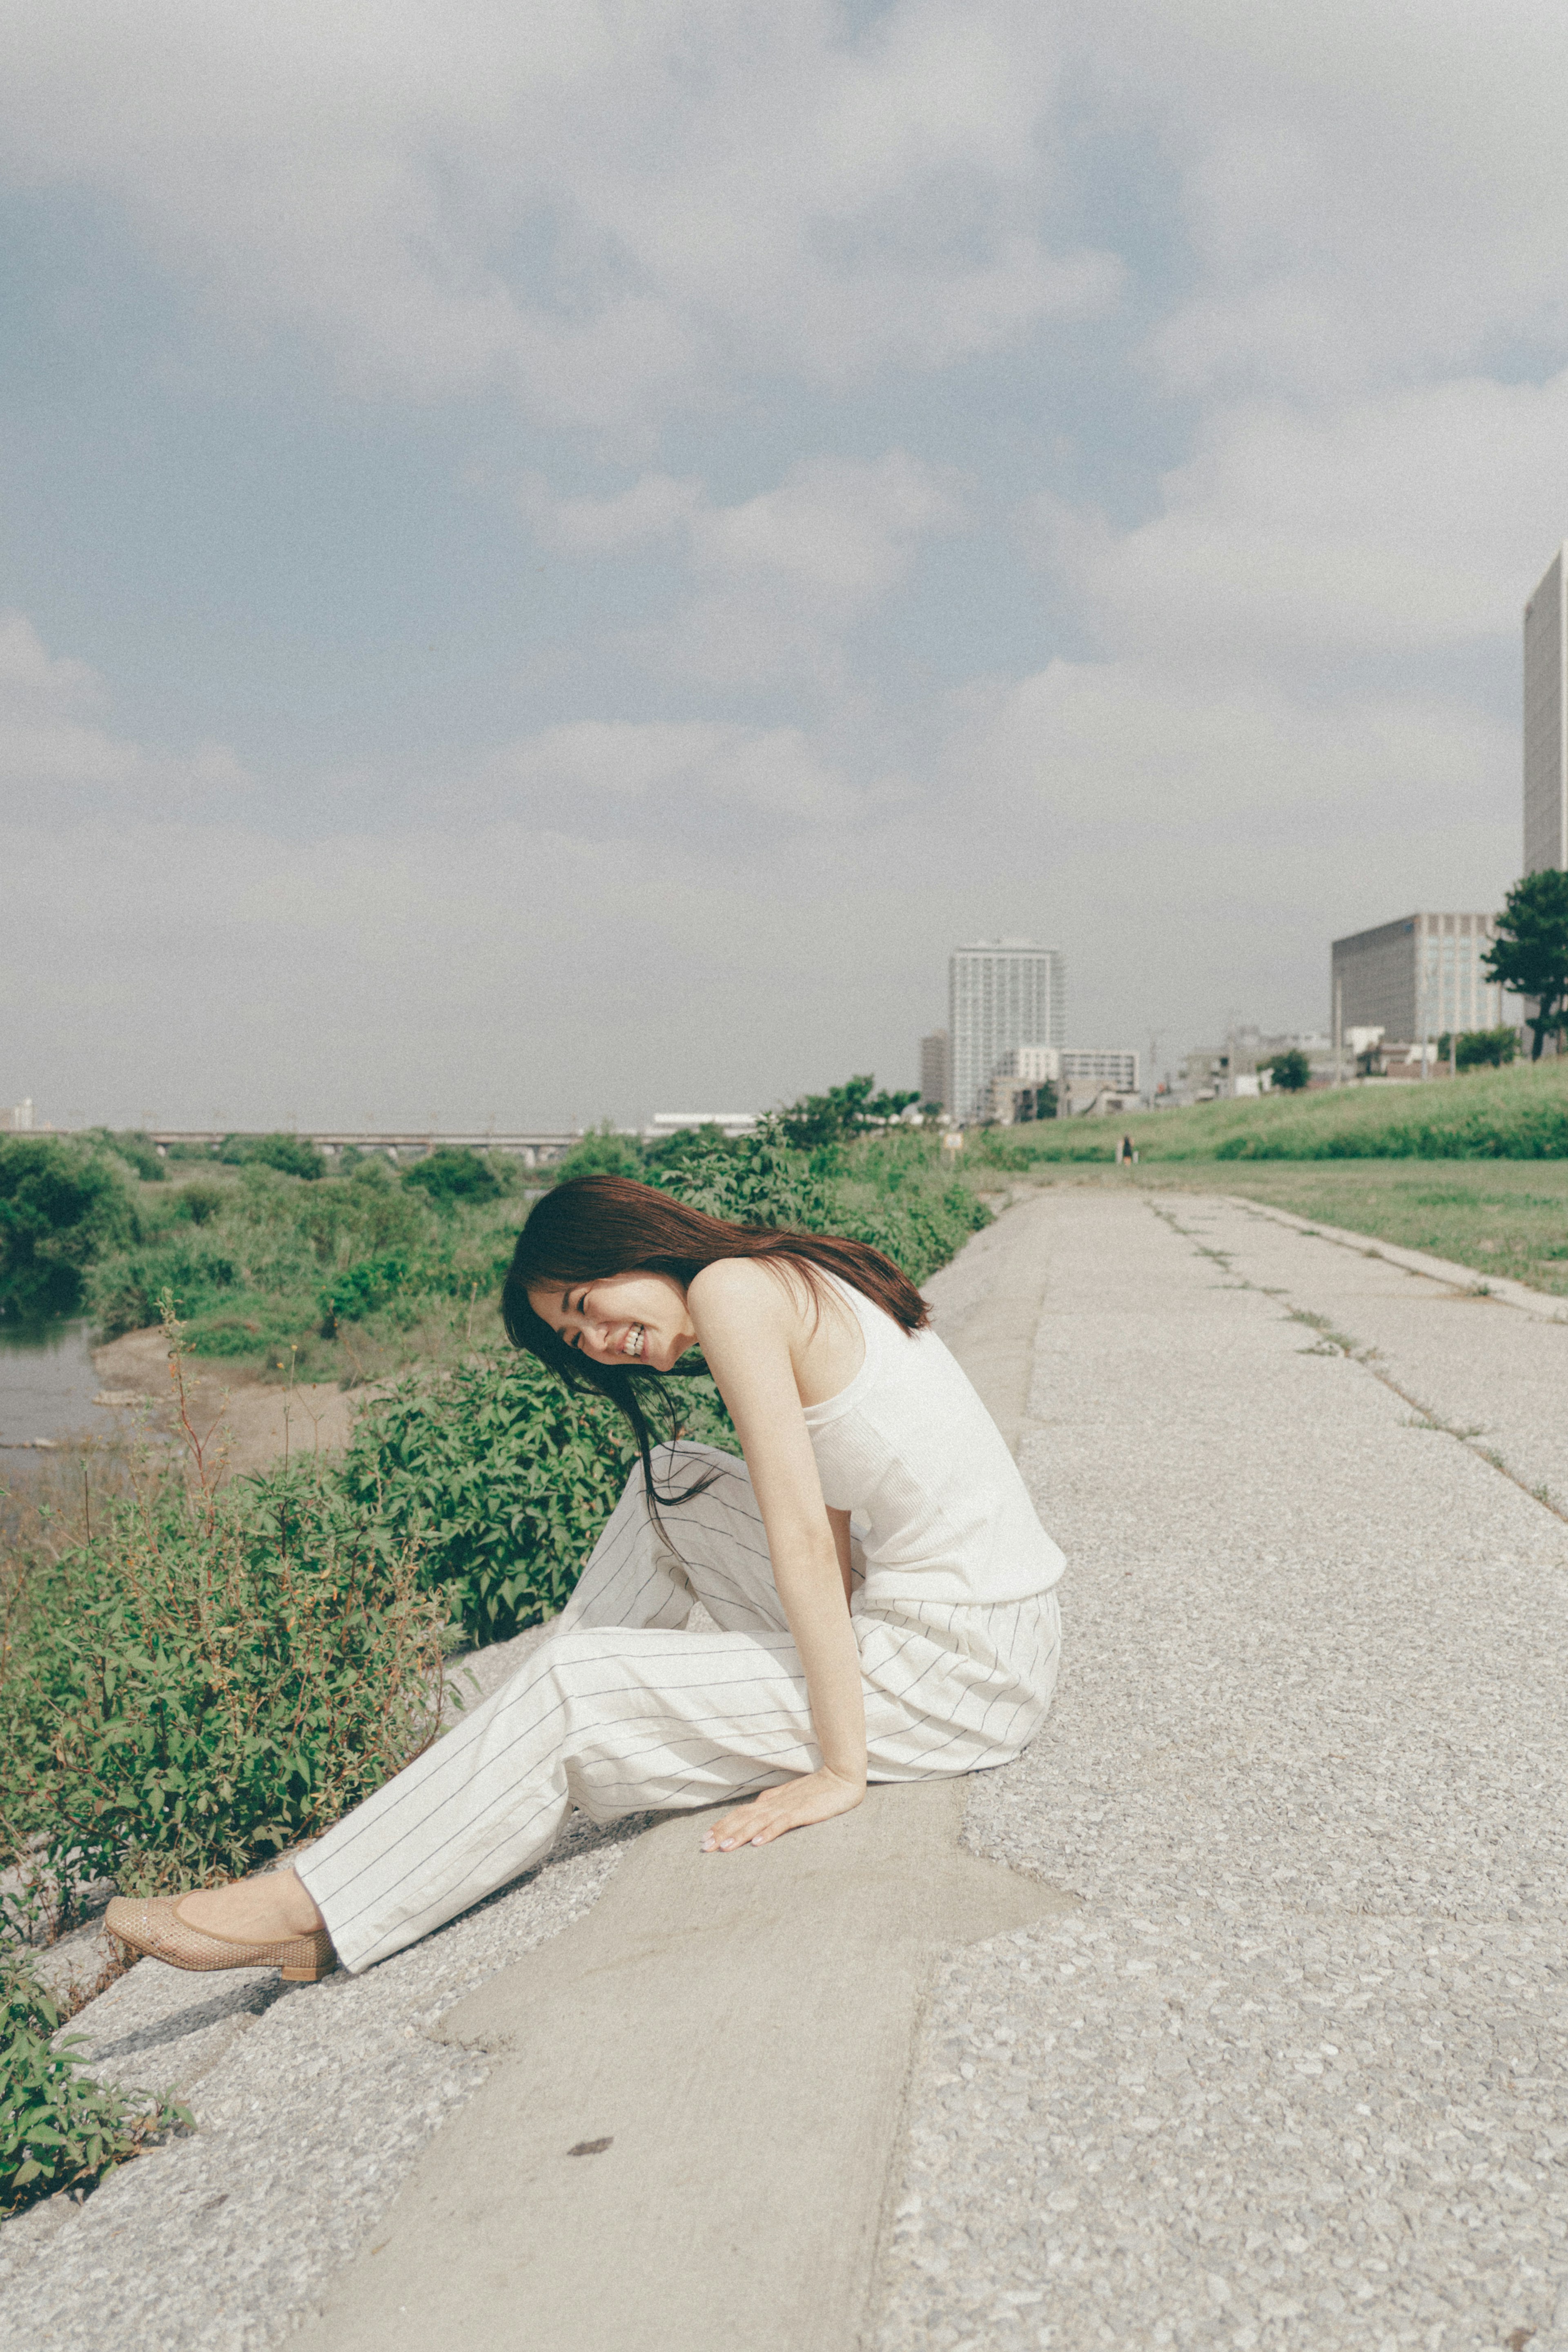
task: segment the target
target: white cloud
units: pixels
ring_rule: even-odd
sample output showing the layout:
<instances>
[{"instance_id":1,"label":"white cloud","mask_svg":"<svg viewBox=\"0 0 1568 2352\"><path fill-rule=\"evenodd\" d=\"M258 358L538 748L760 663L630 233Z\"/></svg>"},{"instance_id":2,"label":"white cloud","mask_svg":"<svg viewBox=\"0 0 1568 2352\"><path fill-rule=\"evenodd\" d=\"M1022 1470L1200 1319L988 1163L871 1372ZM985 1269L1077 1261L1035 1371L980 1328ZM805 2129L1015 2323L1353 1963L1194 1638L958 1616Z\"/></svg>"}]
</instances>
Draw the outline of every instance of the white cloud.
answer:
<instances>
[{"instance_id":1,"label":"white cloud","mask_svg":"<svg viewBox=\"0 0 1568 2352\"><path fill-rule=\"evenodd\" d=\"M593 836L625 821L619 812L641 803L647 811L636 829L646 837L672 821L682 826L702 812L741 811L779 823L839 825L885 802L890 785L871 795L856 788L842 765L799 727L763 729L723 722L580 721L550 728L497 751L486 761L471 782L444 798L444 805L493 812L526 807L533 822Z\"/></svg>"},{"instance_id":2,"label":"white cloud","mask_svg":"<svg viewBox=\"0 0 1568 2352\"><path fill-rule=\"evenodd\" d=\"M350 0L325 14L312 0L278 0L262 14L151 0L131 17L104 0L62 0L47 12L11 11L0 112L14 179L96 186L121 202L161 252L249 326L304 322L350 381L435 397L502 383L552 422L642 426L671 402L707 402L737 368L757 366L832 383L889 362L922 368L1003 346L1040 319L1085 315L1115 297L1116 265L1050 229L1053 185L1037 135L1055 105L1061 56L1048 16L1012 0L901 0L855 37L829 0L778 10L698 0L498 6L476 0L434 12L410 0Z\"/></svg>"},{"instance_id":3,"label":"white cloud","mask_svg":"<svg viewBox=\"0 0 1568 2352\"><path fill-rule=\"evenodd\" d=\"M1559 167L1562 93L1568 79L1568 17L1538 0L1421 0L1399 9L1327 0L1309 9L1245 7L1230 0L1106 0L1094 13L1090 65L1108 113L1126 135L1146 124L1173 172L1176 206L1197 262L1192 289L1154 336L1153 353L1169 383L1185 390L1294 391L1322 398L1392 377L1410 380L1562 349L1568 316L1561 255L1568 237L1568 184Z\"/></svg>"},{"instance_id":4,"label":"white cloud","mask_svg":"<svg viewBox=\"0 0 1568 2352\"><path fill-rule=\"evenodd\" d=\"M962 481L954 470L934 468L895 449L873 463L824 457L801 459L777 487L727 507L710 503L697 483L654 474L606 499L554 499L536 477L523 487L523 509L545 542L575 554L600 555L653 541L670 543L688 568L692 589L669 622L642 631L632 641L648 663L694 677L757 684L790 674L818 684L841 684L847 673L843 635L906 579L924 541L963 529L968 520Z\"/></svg>"},{"instance_id":5,"label":"white cloud","mask_svg":"<svg viewBox=\"0 0 1568 2352\"><path fill-rule=\"evenodd\" d=\"M30 810L108 796L117 804L189 803L245 790L248 781L231 750L210 742L185 755L160 752L117 735L89 719L108 700L102 683L89 666L75 659L51 656L28 616L14 610L0 614L0 793L12 823Z\"/></svg>"},{"instance_id":6,"label":"white cloud","mask_svg":"<svg viewBox=\"0 0 1568 2352\"><path fill-rule=\"evenodd\" d=\"M1203 425L1195 455L1162 480L1160 511L1133 530L1115 531L1102 515L1042 500L1031 517L1030 538L1109 646L1142 656L1199 659L1229 670L1283 662L1294 667L1516 644L1522 604L1568 524L1568 373L1538 386L1466 379L1429 388L1402 388L1310 411L1276 403L1216 409Z\"/></svg>"},{"instance_id":7,"label":"white cloud","mask_svg":"<svg viewBox=\"0 0 1568 2352\"><path fill-rule=\"evenodd\" d=\"M702 483L695 479L678 480L666 475L647 474L622 493L604 498L556 499L542 477L530 476L522 486L520 502L525 516L547 545L573 555L595 555L614 552L647 541L669 538L703 503Z\"/></svg>"}]
</instances>

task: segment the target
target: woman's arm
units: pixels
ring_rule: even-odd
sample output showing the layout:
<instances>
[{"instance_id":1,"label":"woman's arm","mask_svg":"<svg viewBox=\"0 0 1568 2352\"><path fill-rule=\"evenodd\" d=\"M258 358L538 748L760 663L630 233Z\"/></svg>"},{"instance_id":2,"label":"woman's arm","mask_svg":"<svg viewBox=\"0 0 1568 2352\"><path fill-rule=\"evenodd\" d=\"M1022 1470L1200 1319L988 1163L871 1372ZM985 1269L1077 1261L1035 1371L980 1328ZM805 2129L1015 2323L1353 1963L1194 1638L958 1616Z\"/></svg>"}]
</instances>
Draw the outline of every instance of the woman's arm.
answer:
<instances>
[{"instance_id":1,"label":"woman's arm","mask_svg":"<svg viewBox=\"0 0 1568 2352\"><path fill-rule=\"evenodd\" d=\"M802 1663L822 1768L768 1791L716 1823L706 1841L710 1850L768 1842L787 1830L832 1817L860 1803L867 1780L862 1669L848 1608L848 1521L844 1518L842 1553L822 1495L796 1384L791 1349L801 1310L790 1290L772 1274L749 1261L720 1261L702 1270L689 1287L688 1307L704 1355L734 1421L762 1513L777 1588Z\"/></svg>"}]
</instances>

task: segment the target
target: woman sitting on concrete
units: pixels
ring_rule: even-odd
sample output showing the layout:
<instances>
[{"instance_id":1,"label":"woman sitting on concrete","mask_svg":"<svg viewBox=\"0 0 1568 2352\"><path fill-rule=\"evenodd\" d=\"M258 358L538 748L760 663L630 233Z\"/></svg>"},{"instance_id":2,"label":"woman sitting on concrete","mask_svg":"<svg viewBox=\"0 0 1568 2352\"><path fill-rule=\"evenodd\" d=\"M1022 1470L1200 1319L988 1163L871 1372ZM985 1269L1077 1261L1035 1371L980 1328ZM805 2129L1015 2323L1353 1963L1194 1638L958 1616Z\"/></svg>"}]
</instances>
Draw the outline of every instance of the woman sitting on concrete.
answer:
<instances>
[{"instance_id":1,"label":"woman sitting on concrete","mask_svg":"<svg viewBox=\"0 0 1568 2352\"><path fill-rule=\"evenodd\" d=\"M280 1964L286 1977L313 1980L340 1962L356 1973L436 1928L545 1858L572 1803L600 1822L634 1811L732 1804L706 1828L705 1852L759 1844L855 1808L868 1783L965 1773L1015 1758L1044 1718L1058 1672L1060 1552L1042 1529L1003 1438L929 1323L922 1298L887 1257L851 1240L729 1224L626 1179L594 1175L561 1184L537 1205L520 1236L502 1298L507 1334L572 1384L597 1388L625 1412L642 1457L556 1625L509 1681L287 1868L172 1899L111 1903L107 1927L134 1948L191 1969ZM662 1384L704 1364L718 1383L745 1458L674 1438L654 1447L647 1414L661 1394L678 1427L678 1392ZM688 1627L697 1600L714 1629Z\"/></svg>"}]
</instances>

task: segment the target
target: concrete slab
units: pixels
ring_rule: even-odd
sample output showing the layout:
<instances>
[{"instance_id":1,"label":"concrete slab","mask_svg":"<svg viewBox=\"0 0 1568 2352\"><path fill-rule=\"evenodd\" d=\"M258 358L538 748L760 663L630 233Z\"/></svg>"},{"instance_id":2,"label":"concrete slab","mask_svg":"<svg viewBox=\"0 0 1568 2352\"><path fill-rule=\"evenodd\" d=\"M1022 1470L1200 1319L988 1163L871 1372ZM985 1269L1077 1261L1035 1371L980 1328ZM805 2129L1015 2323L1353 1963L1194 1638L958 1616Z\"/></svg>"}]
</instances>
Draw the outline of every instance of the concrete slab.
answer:
<instances>
[{"instance_id":1,"label":"concrete slab","mask_svg":"<svg viewBox=\"0 0 1568 2352\"><path fill-rule=\"evenodd\" d=\"M440 2038L495 2051L499 2063L457 2121L431 2144L371 2247L333 2284L319 2320L298 2339L310 2352L395 2352L446 2340L538 2351L777 2352L853 2342L864 2304L919 2005L938 1948L996 1934L1072 1901L957 1849L962 1785L876 1789L856 1813L765 1851L719 1858L700 1853L701 1818L675 1817L642 1842L582 1925L446 2014Z\"/></svg>"}]
</instances>

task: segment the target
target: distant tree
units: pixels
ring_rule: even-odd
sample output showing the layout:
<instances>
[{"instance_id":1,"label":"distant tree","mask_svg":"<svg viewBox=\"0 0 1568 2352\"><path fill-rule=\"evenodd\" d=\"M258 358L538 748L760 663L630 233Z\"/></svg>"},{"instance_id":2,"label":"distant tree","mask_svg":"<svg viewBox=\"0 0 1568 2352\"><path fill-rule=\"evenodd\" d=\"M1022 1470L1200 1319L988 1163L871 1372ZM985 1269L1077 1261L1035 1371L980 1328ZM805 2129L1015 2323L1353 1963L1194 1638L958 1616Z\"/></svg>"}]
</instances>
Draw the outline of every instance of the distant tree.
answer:
<instances>
[{"instance_id":1,"label":"distant tree","mask_svg":"<svg viewBox=\"0 0 1568 2352\"><path fill-rule=\"evenodd\" d=\"M1568 872L1550 867L1526 876L1509 892L1497 923L1497 937L1482 966L1490 979L1535 1003L1535 1013L1526 1015L1532 1033L1531 1060L1540 1059L1547 1034L1561 1034L1568 1010Z\"/></svg>"},{"instance_id":2,"label":"distant tree","mask_svg":"<svg viewBox=\"0 0 1568 2352\"><path fill-rule=\"evenodd\" d=\"M867 1074L852 1077L821 1096L807 1095L783 1111L781 1123L786 1140L797 1149L809 1150L836 1144L869 1129L892 1124L920 1098L918 1090L873 1093L874 1076Z\"/></svg>"},{"instance_id":3,"label":"distant tree","mask_svg":"<svg viewBox=\"0 0 1568 2352\"><path fill-rule=\"evenodd\" d=\"M235 1134L225 1137L217 1156L225 1164L260 1164L306 1181L317 1181L328 1174L327 1160L308 1138L279 1131L257 1137Z\"/></svg>"},{"instance_id":4,"label":"distant tree","mask_svg":"<svg viewBox=\"0 0 1568 2352\"><path fill-rule=\"evenodd\" d=\"M143 1130L111 1131L100 1126L86 1131L86 1137L112 1151L130 1165L143 1181L155 1182L165 1181L165 1165L157 1147Z\"/></svg>"},{"instance_id":5,"label":"distant tree","mask_svg":"<svg viewBox=\"0 0 1568 2352\"><path fill-rule=\"evenodd\" d=\"M465 1147L440 1146L403 1171L402 1183L424 1190L435 1204L445 1206L460 1200L476 1201L496 1199L503 1189L496 1174L478 1153Z\"/></svg>"},{"instance_id":6,"label":"distant tree","mask_svg":"<svg viewBox=\"0 0 1568 2352\"><path fill-rule=\"evenodd\" d=\"M596 1129L585 1131L565 1155L549 1170L549 1181L558 1182L590 1174L614 1174L640 1181L645 1173L644 1155L636 1139L618 1133L608 1118Z\"/></svg>"},{"instance_id":7,"label":"distant tree","mask_svg":"<svg viewBox=\"0 0 1568 2352\"><path fill-rule=\"evenodd\" d=\"M1516 1057L1519 1042L1518 1034L1512 1026L1505 1024L1495 1028L1459 1033L1454 1042L1454 1057L1459 1070L1486 1066L1500 1067L1512 1063ZM1441 1059L1447 1052L1445 1047L1440 1054Z\"/></svg>"},{"instance_id":8,"label":"distant tree","mask_svg":"<svg viewBox=\"0 0 1568 2352\"><path fill-rule=\"evenodd\" d=\"M83 1270L103 1249L124 1244L136 1237L137 1221L130 1189L120 1168L105 1157L52 1138L0 1139L0 1309L26 1318L72 1313L80 1306Z\"/></svg>"},{"instance_id":9,"label":"distant tree","mask_svg":"<svg viewBox=\"0 0 1568 2352\"><path fill-rule=\"evenodd\" d=\"M1310 1083L1311 1072L1308 1055L1301 1048L1287 1048L1275 1055L1270 1061L1262 1066L1271 1072L1274 1088L1289 1093L1305 1090Z\"/></svg>"},{"instance_id":10,"label":"distant tree","mask_svg":"<svg viewBox=\"0 0 1568 2352\"><path fill-rule=\"evenodd\" d=\"M644 1169L658 1181L695 1165L709 1165L716 1156L738 1157L743 1138L727 1136L716 1123L710 1120L698 1127L679 1129L641 1147Z\"/></svg>"}]
</instances>

